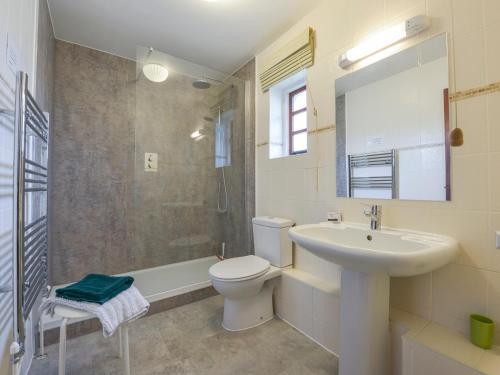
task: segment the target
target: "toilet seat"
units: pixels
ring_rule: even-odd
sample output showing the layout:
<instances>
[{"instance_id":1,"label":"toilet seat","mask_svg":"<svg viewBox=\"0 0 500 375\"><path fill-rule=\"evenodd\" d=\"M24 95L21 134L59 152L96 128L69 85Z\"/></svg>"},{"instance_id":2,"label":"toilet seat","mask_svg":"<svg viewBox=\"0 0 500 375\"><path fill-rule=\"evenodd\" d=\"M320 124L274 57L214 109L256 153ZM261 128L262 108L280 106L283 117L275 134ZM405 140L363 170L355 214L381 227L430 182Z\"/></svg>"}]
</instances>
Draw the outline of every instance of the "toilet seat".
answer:
<instances>
[{"instance_id":1,"label":"toilet seat","mask_svg":"<svg viewBox=\"0 0 500 375\"><path fill-rule=\"evenodd\" d=\"M270 262L257 256L251 255L248 256L238 257L225 260L212 265L209 270L210 275L214 278L223 281L242 281L257 278L267 273L270 267Z\"/></svg>"}]
</instances>

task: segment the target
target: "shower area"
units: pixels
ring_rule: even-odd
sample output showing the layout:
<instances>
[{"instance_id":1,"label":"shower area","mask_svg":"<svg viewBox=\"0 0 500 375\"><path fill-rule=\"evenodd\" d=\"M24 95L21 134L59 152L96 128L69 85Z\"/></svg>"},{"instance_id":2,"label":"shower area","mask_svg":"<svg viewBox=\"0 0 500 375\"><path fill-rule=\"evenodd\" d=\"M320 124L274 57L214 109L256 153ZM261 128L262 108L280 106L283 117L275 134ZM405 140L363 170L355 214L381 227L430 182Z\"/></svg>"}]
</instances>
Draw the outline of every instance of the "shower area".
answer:
<instances>
[{"instance_id":1,"label":"shower area","mask_svg":"<svg viewBox=\"0 0 500 375\"><path fill-rule=\"evenodd\" d=\"M65 42L57 41L55 73L55 123L52 142L53 181L50 192L52 229L50 278L54 286L76 281L88 273L124 274L132 273L140 290L152 301L208 287L208 267L218 261L218 256L232 257L246 255L253 251L251 220L254 214L254 160L253 81L253 62L249 63L240 71L231 76L174 57L147 47L138 47L136 62Z\"/></svg>"}]
</instances>

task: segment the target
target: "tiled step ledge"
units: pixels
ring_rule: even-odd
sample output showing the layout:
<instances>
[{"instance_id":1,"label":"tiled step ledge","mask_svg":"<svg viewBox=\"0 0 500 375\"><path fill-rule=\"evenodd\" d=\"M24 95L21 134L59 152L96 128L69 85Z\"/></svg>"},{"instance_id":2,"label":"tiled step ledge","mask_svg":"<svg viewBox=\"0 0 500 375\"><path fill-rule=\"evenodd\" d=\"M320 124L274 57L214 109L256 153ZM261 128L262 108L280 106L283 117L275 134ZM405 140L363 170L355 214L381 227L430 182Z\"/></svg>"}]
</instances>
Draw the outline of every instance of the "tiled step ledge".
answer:
<instances>
[{"instance_id":1,"label":"tiled step ledge","mask_svg":"<svg viewBox=\"0 0 500 375\"><path fill-rule=\"evenodd\" d=\"M340 323L340 283L320 278L310 273L297 269L283 271L278 283L275 295L276 313L280 318L332 353L337 355L339 347L338 343Z\"/></svg>"},{"instance_id":2,"label":"tiled step ledge","mask_svg":"<svg viewBox=\"0 0 500 375\"><path fill-rule=\"evenodd\" d=\"M484 350L471 344L467 337L446 327L405 312L392 308L390 314L391 324L391 334L393 345L393 362L398 368L392 373L400 373L404 375L415 375L419 374L434 375L500 375L500 347L495 347L491 350ZM399 336L402 342L401 353L394 352L394 347L399 347L395 340ZM400 361L395 357L401 354Z\"/></svg>"},{"instance_id":3,"label":"tiled step ledge","mask_svg":"<svg viewBox=\"0 0 500 375\"><path fill-rule=\"evenodd\" d=\"M470 343L467 337L457 332L409 313L391 307L390 314L391 348L391 375L500 375L500 347L496 347L491 350L483 350ZM340 283L319 278L310 273L295 269L283 271L275 295L276 308L278 316L333 353L338 353L340 320Z\"/></svg>"}]
</instances>

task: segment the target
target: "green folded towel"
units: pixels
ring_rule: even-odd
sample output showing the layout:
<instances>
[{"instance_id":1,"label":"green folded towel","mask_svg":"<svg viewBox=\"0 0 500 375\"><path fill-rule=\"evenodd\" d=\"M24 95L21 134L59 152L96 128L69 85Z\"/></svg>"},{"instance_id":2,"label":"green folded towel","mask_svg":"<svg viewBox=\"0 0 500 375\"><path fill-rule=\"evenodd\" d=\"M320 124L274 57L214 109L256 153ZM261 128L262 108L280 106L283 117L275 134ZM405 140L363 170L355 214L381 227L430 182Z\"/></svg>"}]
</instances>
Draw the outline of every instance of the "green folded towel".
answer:
<instances>
[{"instance_id":1,"label":"green folded towel","mask_svg":"<svg viewBox=\"0 0 500 375\"><path fill-rule=\"evenodd\" d=\"M76 301L103 304L130 287L135 280L129 276L122 276L118 277L99 274L89 274L78 282L56 290L56 297L68 299Z\"/></svg>"}]
</instances>

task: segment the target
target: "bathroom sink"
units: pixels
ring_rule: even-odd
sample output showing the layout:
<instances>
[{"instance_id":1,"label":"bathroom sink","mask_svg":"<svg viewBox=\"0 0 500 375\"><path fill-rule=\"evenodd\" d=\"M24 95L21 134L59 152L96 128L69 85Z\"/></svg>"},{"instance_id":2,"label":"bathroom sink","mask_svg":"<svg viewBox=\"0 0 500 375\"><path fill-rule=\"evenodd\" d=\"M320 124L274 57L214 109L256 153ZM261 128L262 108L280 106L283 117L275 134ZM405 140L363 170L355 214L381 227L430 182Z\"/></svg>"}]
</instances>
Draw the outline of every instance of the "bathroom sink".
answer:
<instances>
[{"instance_id":1,"label":"bathroom sink","mask_svg":"<svg viewBox=\"0 0 500 375\"><path fill-rule=\"evenodd\" d=\"M322 223L294 227L289 230L289 237L302 247L322 258L342 266L341 274L339 375L387 375L389 371L388 363L389 327L389 297L391 276L403 277L423 274L444 266L453 260L458 252L458 243L450 237L414 231L385 228L381 230L370 230L366 225L346 223L339 224Z\"/></svg>"},{"instance_id":2,"label":"bathroom sink","mask_svg":"<svg viewBox=\"0 0 500 375\"><path fill-rule=\"evenodd\" d=\"M413 276L429 272L445 265L454 259L458 251L458 243L450 237L414 231L391 229L384 229L380 231L372 231L362 224L342 224L320 223L321 224L302 225L290 229L289 234L292 240L304 248L324 259L348 268L366 273L383 272L390 276Z\"/></svg>"}]
</instances>

